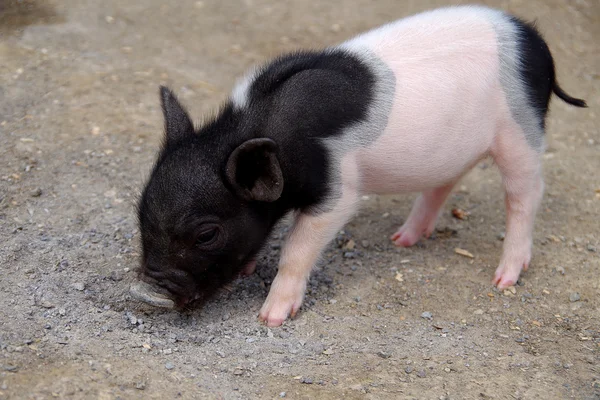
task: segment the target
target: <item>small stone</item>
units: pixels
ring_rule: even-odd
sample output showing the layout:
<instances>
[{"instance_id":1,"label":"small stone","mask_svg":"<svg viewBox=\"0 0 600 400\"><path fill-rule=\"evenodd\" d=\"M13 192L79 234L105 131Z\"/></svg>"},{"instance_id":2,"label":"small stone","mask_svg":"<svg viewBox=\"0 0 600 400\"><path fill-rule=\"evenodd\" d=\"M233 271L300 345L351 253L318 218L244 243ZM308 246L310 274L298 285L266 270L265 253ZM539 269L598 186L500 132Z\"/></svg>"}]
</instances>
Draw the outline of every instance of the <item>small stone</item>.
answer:
<instances>
[{"instance_id":1,"label":"small stone","mask_svg":"<svg viewBox=\"0 0 600 400\"><path fill-rule=\"evenodd\" d=\"M120 270L113 270L110 275L110 279L114 281L121 281L123 278L123 272Z\"/></svg>"},{"instance_id":2,"label":"small stone","mask_svg":"<svg viewBox=\"0 0 600 400\"><path fill-rule=\"evenodd\" d=\"M300 381L301 383L308 384L313 384L313 379L308 377L303 377Z\"/></svg>"},{"instance_id":3,"label":"small stone","mask_svg":"<svg viewBox=\"0 0 600 400\"><path fill-rule=\"evenodd\" d=\"M165 364L165 368L168 370L170 370L174 369L174 365L170 362L168 362Z\"/></svg>"},{"instance_id":4,"label":"small stone","mask_svg":"<svg viewBox=\"0 0 600 400\"><path fill-rule=\"evenodd\" d=\"M138 322L136 317L133 315L132 314L129 318L131 324L133 325L137 325Z\"/></svg>"},{"instance_id":5,"label":"small stone","mask_svg":"<svg viewBox=\"0 0 600 400\"><path fill-rule=\"evenodd\" d=\"M63 308L61 308L58 310L59 314L59 315L64 316L66 315L66 310Z\"/></svg>"},{"instance_id":6,"label":"small stone","mask_svg":"<svg viewBox=\"0 0 600 400\"><path fill-rule=\"evenodd\" d=\"M561 275L565 275L565 271L564 267L560 266L558 266L557 268L556 266L556 271L560 273Z\"/></svg>"},{"instance_id":7,"label":"small stone","mask_svg":"<svg viewBox=\"0 0 600 400\"><path fill-rule=\"evenodd\" d=\"M408 374L412 373L414 369L413 367L409 365L409 367L408 365L405 369L406 374Z\"/></svg>"},{"instance_id":8,"label":"small stone","mask_svg":"<svg viewBox=\"0 0 600 400\"><path fill-rule=\"evenodd\" d=\"M82 291L85 289L85 284L82 282L76 282L71 285L71 287L75 289L75 290Z\"/></svg>"},{"instance_id":9,"label":"small stone","mask_svg":"<svg viewBox=\"0 0 600 400\"><path fill-rule=\"evenodd\" d=\"M421 317L425 319L432 320L433 316L432 316L431 312L423 312L421 315Z\"/></svg>"},{"instance_id":10,"label":"small stone","mask_svg":"<svg viewBox=\"0 0 600 400\"><path fill-rule=\"evenodd\" d=\"M426 374L424 370L421 370L417 372L417 376L420 378L425 378L426 376Z\"/></svg>"},{"instance_id":11,"label":"small stone","mask_svg":"<svg viewBox=\"0 0 600 400\"><path fill-rule=\"evenodd\" d=\"M56 307L55 306L55 305L47 301L43 300L40 302L40 306L44 308L48 308L48 309Z\"/></svg>"},{"instance_id":12,"label":"small stone","mask_svg":"<svg viewBox=\"0 0 600 400\"><path fill-rule=\"evenodd\" d=\"M279 395L279 397L283 398L286 397L286 392L280 392Z\"/></svg>"},{"instance_id":13,"label":"small stone","mask_svg":"<svg viewBox=\"0 0 600 400\"><path fill-rule=\"evenodd\" d=\"M387 359L391 357L391 354L385 351L381 350L382 351L377 352L377 355L382 358Z\"/></svg>"},{"instance_id":14,"label":"small stone","mask_svg":"<svg viewBox=\"0 0 600 400\"><path fill-rule=\"evenodd\" d=\"M170 348L165 349L163 350L163 354L167 355L172 354L172 349Z\"/></svg>"},{"instance_id":15,"label":"small stone","mask_svg":"<svg viewBox=\"0 0 600 400\"><path fill-rule=\"evenodd\" d=\"M236 368L233 372L234 375L238 376L243 374L243 370L240 368Z\"/></svg>"},{"instance_id":16,"label":"small stone","mask_svg":"<svg viewBox=\"0 0 600 400\"><path fill-rule=\"evenodd\" d=\"M569 297L570 302L576 302L580 300L581 298L579 293L578 292L574 292L570 294Z\"/></svg>"},{"instance_id":17,"label":"small stone","mask_svg":"<svg viewBox=\"0 0 600 400\"><path fill-rule=\"evenodd\" d=\"M225 321L229 320L231 316L229 313L226 313L222 316L222 320Z\"/></svg>"},{"instance_id":18,"label":"small stone","mask_svg":"<svg viewBox=\"0 0 600 400\"><path fill-rule=\"evenodd\" d=\"M355 246L355 241L352 239L351 239L344 245L343 249L346 250L350 250L350 251L354 250Z\"/></svg>"},{"instance_id":19,"label":"small stone","mask_svg":"<svg viewBox=\"0 0 600 400\"><path fill-rule=\"evenodd\" d=\"M31 197L38 197L42 195L42 190L41 188L37 188L30 192Z\"/></svg>"},{"instance_id":20,"label":"small stone","mask_svg":"<svg viewBox=\"0 0 600 400\"><path fill-rule=\"evenodd\" d=\"M11 372L16 372L18 371L18 367L17 366L9 365L1 365L0 368L6 371Z\"/></svg>"},{"instance_id":21,"label":"small stone","mask_svg":"<svg viewBox=\"0 0 600 400\"><path fill-rule=\"evenodd\" d=\"M451 369L447 367L446 368L445 366L444 371L448 373L451 372Z\"/></svg>"},{"instance_id":22,"label":"small stone","mask_svg":"<svg viewBox=\"0 0 600 400\"><path fill-rule=\"evenodd\" d=\"M592 246L594 245L588 244L586 248L587 248L587 250L591 252L595 252L597 251L596 247Z\"/></svg>"},{"instance_id":23,"label":"small stone","mask_svg":"<svg viewBox=\"0 0 600 400\"><path fill-rule=\"evenodd\" d=\"M135 383L135 388L139 390L144 390L146 387L146 385L144 381L140 381Z\"/></svg>"},{"instance_id":24,"label":"small stone","mask_svg":"<svg viewBox=\"0 0 600 400\"><path fill-rule=\"evenodd\" d=\"M498 240L503 241L505 238L505 233L503 232L501 233L500 233L496 236Z\"/></svg>"},{"instance_id":25,"label":"small stone","mask_svg":"<svg viewBox=\"0 0 600 400\"><path fill-rule=\"evenodd\" d=\"M362 240L361 243L361 245L365 248L369 247L370 244L368 240Z\"/></svg>"}]
</instances>

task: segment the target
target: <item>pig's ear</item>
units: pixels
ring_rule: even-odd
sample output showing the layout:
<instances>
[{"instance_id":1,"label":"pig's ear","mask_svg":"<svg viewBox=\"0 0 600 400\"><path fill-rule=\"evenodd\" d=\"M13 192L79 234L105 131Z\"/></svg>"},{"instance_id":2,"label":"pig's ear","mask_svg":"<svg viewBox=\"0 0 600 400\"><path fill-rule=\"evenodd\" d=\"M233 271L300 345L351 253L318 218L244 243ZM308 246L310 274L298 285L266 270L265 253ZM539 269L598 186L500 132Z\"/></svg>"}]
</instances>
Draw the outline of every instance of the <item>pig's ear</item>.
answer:
<instances>
[{"instance_id":1,"label":"pig's ear","mask_svg":"<svg viewBox=\"0 0 600 400\"><path fill-rule=\"evenodd\" d=\"M165 123L166 141L167 145L172 144L194 133L194 129L193 124L188 114L171 90L164 86L160 86L160 95Z\"/></svg>"},{"instance_id":2,"label":"pig's ear","mask_svg":"<svg viewBox=\"0 0 600 400\"><path fill-rule=\"evenodd\" d=\"M252 201L273 202L280 198L282 193L284 184L282 172L277 157L277 145L273 140L266 138L259 138L246 141L234 150L230 156L227 163L225 172L228 182L238 196L247 201Z\"/></svg>"}]
</instances>

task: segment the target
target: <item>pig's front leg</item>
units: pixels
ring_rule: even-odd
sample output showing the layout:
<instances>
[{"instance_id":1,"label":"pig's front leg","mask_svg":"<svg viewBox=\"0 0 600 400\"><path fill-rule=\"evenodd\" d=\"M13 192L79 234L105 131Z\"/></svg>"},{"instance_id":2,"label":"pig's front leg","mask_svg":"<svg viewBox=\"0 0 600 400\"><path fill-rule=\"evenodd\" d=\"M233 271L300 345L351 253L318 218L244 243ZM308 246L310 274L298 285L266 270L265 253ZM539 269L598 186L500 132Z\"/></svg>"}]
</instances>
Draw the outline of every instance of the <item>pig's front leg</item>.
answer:
<instances>
[{"instance_id":1,"label":"pig's front leg","mask_svg":"<svg viewBox=\"0 0 600 400\"><path fill-rule=\"evenodd\" d=\"M286 320L289 315L294 316L302 304L308 279L311 271L325 247L352 216L356 209L358 195L352 187L344 187L342 196L332 211L317 215L311 215L303 213L298 214L288 239L283 249L277 274L272 284L266 300L259 313L259 320L266 322L267 326L279 326Z\"/></svg>"}]
</instances>

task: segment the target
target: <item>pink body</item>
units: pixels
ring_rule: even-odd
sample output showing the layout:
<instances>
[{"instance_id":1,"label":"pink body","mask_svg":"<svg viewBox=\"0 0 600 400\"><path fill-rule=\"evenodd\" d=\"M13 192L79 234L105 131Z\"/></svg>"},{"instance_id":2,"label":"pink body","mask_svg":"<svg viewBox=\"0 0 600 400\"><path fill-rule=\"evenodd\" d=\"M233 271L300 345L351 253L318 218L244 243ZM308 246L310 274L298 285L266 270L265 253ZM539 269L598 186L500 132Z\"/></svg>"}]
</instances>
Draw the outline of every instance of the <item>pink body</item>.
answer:
<instances>
[{"instance_id":1,"label":"pink body","mask_svg":"<svg viewBox=\"0 0 600 400\"><path fill-rule=\"evenodd\" d=\"M500 12L481 7L456 7L429 12L392 23L343 43L340 47L352 52L375 54L395 75L395 88L386 127L369 145L350 148L339 156L340 163L342 196L336 200L332 210L318 215L299 214L283 251L278 274L260 314L268 325L279 325L291 314L295 314L302 302L308 276L324 247L353 215L361 195L367 193L421 192L406 222L391 238L399 246L410 246L433 231L440 208L458 180L483 157L492 156L502 173L506 196L507 216L507 231L502 258L493 281L501 289L516 283L520 273L530 263L533 221L543 190L539 156L543 149L543 134L515 117L511 107L521 98L518 78L511 75L512 50L510 40L512 32L509 19ZM542 145L536 147L528 143L527 135L533 135Z\"/></svg>"}]
</instances>

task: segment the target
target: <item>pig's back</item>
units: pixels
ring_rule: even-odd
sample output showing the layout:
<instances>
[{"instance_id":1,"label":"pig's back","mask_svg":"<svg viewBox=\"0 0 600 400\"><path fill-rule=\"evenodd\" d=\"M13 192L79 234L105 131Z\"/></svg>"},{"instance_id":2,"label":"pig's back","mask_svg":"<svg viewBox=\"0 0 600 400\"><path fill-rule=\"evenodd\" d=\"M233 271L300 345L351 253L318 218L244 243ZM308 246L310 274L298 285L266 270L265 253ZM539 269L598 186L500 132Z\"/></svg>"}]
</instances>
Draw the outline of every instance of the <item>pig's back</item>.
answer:
<instances>
[{"instance_id":1,"label":"pig's back","mask_svg":"<svg viewBox=\"0 0 600 400\"><path fill-rule=\"evenodd\" d=\"M371 145L356 152L365 191L383 193L395 192L403 190L414 191L442 185L455 179L487 153L491 146L496 132L509 114L500 78L500 62L498 40L498 25L503 29L510 29L510 21L506 15L498 11L482 7L464 6L434 10L392 23L357 37L339 46L356 54L372 52L390 69L395 77L392 105L385 130Z\"/></svg>"}]
</instances>

